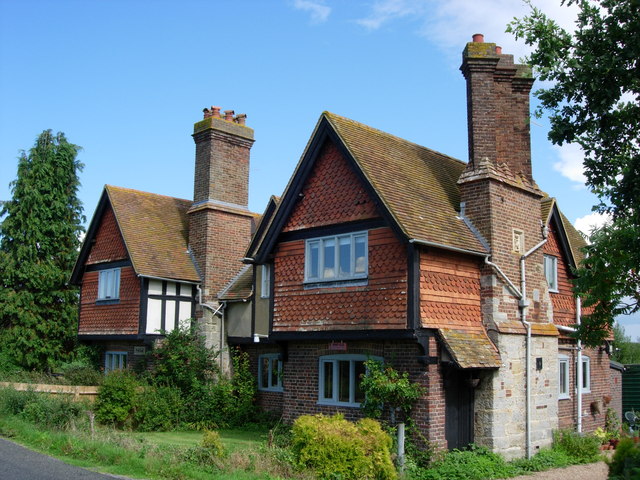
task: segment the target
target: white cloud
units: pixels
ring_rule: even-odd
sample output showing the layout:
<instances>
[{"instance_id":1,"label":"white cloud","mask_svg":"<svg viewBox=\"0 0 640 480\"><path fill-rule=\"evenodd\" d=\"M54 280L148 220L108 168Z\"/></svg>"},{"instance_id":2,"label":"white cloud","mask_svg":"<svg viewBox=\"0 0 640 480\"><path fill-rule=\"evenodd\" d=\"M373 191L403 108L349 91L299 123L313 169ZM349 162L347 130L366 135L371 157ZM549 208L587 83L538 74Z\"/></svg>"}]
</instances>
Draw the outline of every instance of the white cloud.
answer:
<instances>
[{"instance_id":1,"label":"white cloud","mask_svg":"<svg viewBox=\"0 0 640 480\"><path fill-rule=\"evenodd\" d=\"M310 13L312 22L315 23L321 23L326 22L331 12L331 8L326 5L320 1L308 0L294 0L293 4L296 9L308 12Z\"/></svg>"},{"instance_id":2,"label":"white cloud","mask_svg":"<svg viewBox=\"0 0 640 480\"><path fill-rule=\"evenodd\" d=\"M527 54L529 50L520 39L517 43L512 34L505 33L507 24L515 17L523 17L529 13L529 7L523 1L503 0L375 0L372 5L370 11L355 22L370 30L375 30L393 21L409 17L417 22L419 26L417 32L447 52L458 52L464 43L471 40L471 36L476 33L483 33L487 42L496 43L503 47L503 52L513 54L517 60ZM558 0L532 0L533 5L539 8L563 27L571 31L575 28L576 6L566 7L560 6Z\"/></svg>"},{"instance_id":3,"label":"white cloud","mask_svg":"<svg viewBox=\"0 0 640 480\"><path fill-rule=\"evenodd\" d=\"M584 185L586 178L584 175L584 168L583 164L584 158L584 153L580 146L576 144L566 144L562 146L553 146L554 150L558 153L559 160L553 164L553 168L565 177L579 184Z\"/></svg>"},{"instance_id":4,"label":"white cloud","mask_svg":"<svg viewBox=\"0 0 640 480\"><path fill-rule=\"evenodd\" d=\"M373 3L370 13L365 17L355 21L369 30L375 30L388 23L394 20L410 16L421 16L425 14L428 1L422 0L378 0Z\"/></svg>"},{"instance_id":5,"label":"white cloud","mask_svg":"<svg viewBox=\"0 0 640 480\"><path fill-rule=\"evenodd\" d=\"M608 215L595 212L594 213L588 214L582 217L577 218L574 225L579 231L588 236L591 234L594 229L599 228L608 223L612 218Z\"/></svg>"}]
</instances>

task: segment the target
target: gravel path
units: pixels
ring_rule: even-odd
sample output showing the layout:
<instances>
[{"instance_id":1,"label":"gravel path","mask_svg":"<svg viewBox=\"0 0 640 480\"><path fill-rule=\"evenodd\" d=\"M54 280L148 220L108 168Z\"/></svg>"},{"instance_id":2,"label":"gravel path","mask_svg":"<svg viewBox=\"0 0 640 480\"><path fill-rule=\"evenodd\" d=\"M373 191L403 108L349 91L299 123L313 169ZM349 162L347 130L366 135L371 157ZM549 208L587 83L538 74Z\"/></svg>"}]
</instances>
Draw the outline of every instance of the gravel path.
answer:
<instances>
[{"instance_id":1,"label":"gravel path","mask_svg":"<svg viewBox=\"0 0 640 480\"><path fill-rule=\"evenodd\" d=\"M603 461L592 464L580 465L540 472L529 475L520 476L511 478L510 480L606 480L608 475L608 467Z\"/></svg>"}]
</instances>

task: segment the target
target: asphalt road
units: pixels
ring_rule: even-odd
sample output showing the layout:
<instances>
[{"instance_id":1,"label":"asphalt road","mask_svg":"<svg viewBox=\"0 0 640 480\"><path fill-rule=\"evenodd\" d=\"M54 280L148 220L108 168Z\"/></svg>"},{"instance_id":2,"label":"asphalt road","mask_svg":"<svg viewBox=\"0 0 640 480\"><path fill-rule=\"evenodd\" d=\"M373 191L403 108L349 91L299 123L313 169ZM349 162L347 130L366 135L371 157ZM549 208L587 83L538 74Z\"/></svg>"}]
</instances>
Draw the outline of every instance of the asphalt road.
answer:
<instances>
[{"instance_id":1,"label":"asphalt road","mask_svg":"<svg viewBox=\"0 0 640 480\"><path fill-rule=\"evenodd\" d=\"M77 467L68 465L58 460L39 453L34 452L8 440L0 438L0 480L111 480L125 478L97 473Z\"/></svg>"}]
</instances>

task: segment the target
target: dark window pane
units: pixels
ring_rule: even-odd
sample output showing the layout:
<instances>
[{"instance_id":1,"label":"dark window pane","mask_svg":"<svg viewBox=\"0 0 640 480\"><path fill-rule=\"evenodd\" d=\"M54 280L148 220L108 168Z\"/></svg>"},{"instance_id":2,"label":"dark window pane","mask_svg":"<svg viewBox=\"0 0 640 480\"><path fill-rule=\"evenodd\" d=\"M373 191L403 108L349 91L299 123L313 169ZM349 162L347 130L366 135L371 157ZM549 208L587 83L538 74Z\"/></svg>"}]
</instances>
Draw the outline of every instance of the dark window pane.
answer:
<instances>
[{"instance_id":1,"label":"dark window pane","mask_svg":"<svg viewBox=\"0 0 640 480\"><path fill-rule=\"evenodd\" d=\"M269 384L268 382L269 374L269 358L265 357L263 357L261 363L261 376L260 380L262 388L268 388Z\"/></svg>"},{"instance_id":2,"label":"dark window pane","mask_svg":"<svg viewBox=\"0 0 640 480\"><path fill-rule=\"evenodd\" d=\"M323 241L324 253L324 261L322 278L333 278L336 276L335 269L335 239L328 239Z\"/></svg>"},{"instance_id":3,"label":"dark window pane","mask_svg":"<svg viewBox=\"0 0 640 480\"><path fill-rule=\"evenodd\" d=\"M341 402L350 402L350 361L343 361L342 359L339 363L339 396L338 400Z\"/></svg>"},{"instance_id":4,"label":"dark window pane","mask_svg":"<svg viewBox=\"0 0 640 480\"><path fill-rule=\"evenodd\" d=\"M329 399L329 400L333 399L333 362L323 362L324 380L324 399Z\"/></svg>"},{"instance_id":5,"label":"dark window pane","mask_svg":"<svg viewBox=\"0 0 640 480\"><path fill-rule=\"evenodd\" d=\"M279 371L278 367L280 362L279 363L278 359L274 358L275 359L271 359L271 379L270 386L273 387L277 387L279 384Z\"/></svg>"}]
</instances>

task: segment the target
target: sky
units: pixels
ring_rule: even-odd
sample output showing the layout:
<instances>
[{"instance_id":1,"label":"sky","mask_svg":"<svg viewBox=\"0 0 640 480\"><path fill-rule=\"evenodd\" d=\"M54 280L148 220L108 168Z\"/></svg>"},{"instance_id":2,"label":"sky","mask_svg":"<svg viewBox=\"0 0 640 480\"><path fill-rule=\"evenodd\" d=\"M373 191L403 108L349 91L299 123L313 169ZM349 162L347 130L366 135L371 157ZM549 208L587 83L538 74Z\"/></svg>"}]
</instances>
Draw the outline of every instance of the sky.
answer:
<instances>
[{"instance_id":1,"label":"sky","mask_svg":"<svg viewBox=\"0 0 640 480\"><path fill-rule=\"evenodd\" d=\"M19 153L32 147L38 134L47 129L64 132L69 141L83 147L78 159L84 163L79 194L89 222L105 183L188 199L193 197L194 164L193 124L202 119L202 109L213 105L247 115L247 125L254 129L256 141L251 152L249 209L261 213L271 195L281 195L323 110L331 111L465 161L468 160L465 81L459 70L462 49L474 33L483 33L487 42L495 42L520 60L528 53L526 47L504 31L508 22L527 13L529 6L514 0L0 0L0 200L11 199L10 182L15 179ZM586 231L600 220L590 209L597 201L584 185L580 150L573 146L555 147L547 140L548 120L534 118L531 129L534 177L541 188L556 198L561 209L578 227ZM576 14L556 0L532 0L534 4L570 29ZM632 339L640 338L640 316L619 319Z\"/></svg>"}]
</instances>

